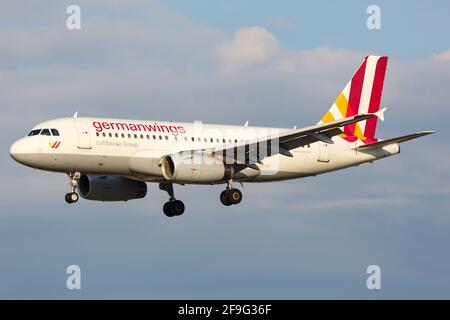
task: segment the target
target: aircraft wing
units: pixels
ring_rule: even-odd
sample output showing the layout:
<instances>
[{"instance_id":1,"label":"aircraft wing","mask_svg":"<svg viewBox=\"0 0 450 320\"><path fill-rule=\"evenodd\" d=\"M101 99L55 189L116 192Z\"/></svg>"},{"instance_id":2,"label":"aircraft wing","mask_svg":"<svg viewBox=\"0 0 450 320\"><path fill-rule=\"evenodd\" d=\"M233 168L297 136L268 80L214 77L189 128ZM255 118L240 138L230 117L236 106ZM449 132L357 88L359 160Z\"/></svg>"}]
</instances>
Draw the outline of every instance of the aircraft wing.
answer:
<instances>
[{"instance_id":1,"label":"aircraft wing","mask_svg":"<svg viewBox=\"0 0 450 320\"><path fill-rule=\"evenodd\" d=\"M285 130L268 136L238 143L226 145L208 149L208 148L203 149L180 151L183 152L197 152L213 156L224 160L228 163L232 162L244 164L248 164L261 163L261 159L257 156L259 148L262 146L269 148L270 145L276 145L275 150L269 150L268 155L274 155L278 153L290 157L294 156L290 152L290 150L316 142L321 141L332 144L331 137L341 134L343 132L340 128L350 124L376 117L382 117L382 114L373 113L369 114L361 114L325 123L321 123L316 125L298 129Z\"/></svg>"}]
</instances>

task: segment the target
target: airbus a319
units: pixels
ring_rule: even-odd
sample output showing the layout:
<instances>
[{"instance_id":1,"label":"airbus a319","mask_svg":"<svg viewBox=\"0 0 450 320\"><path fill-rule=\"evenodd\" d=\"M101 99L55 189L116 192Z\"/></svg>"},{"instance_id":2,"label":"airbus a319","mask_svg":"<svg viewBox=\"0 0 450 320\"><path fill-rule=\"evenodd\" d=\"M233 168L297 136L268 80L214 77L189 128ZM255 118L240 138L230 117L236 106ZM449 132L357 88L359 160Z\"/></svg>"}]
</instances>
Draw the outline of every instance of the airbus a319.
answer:
<instances>
[{"instance_id":1,"label":"airbus a319","mask_svg":"<svg viewBox=\"0 0 450 320\"><path fill-rule=\"evenodd\" d=\"M64 196L67 203L76 203L82 197L89 200L110 201L124 201L146 197L148 182L159 183L160 189L168 192L169 200L163 205L163 212L170 217L184 214L185 206L183 202L175 198L173 185L200 184L204 185L225 184L219 198L223 205L227 206L239 204L243 198L241 192L233 183L252 183L276 181L313 176L370 162L400 153L399 143L433 133L433 131L423 131L383 140L376 137L377 122L384 119L384 109L379 109L388 58L384 56L367 56L356 72L318 123L314 125L297 129L252 127L247 123L243 126L231 126L210 124L133 120L74 117L46 121L35 126L27 136L15 142L10 149L10 155L15 161L32 168L68 174L71 191Z\"/></svg>"}]
</instances>

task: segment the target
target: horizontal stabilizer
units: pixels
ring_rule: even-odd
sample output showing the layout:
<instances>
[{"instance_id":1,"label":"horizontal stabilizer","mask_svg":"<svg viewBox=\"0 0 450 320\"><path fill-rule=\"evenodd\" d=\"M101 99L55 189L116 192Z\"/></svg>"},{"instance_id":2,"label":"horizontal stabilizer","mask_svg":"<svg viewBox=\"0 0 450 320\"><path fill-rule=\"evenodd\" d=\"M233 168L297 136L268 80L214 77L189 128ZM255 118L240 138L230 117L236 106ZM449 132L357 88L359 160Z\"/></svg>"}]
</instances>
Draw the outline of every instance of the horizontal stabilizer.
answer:
<instances>
[{"instance_id":1,"label":"horizontal stabilizer","mask_svg":"<svg viewBox=\"0 0 450 320\"><path fill-rule=\"evenodd\" d=\"M383 107L385 108L378 110L380 111L375 112L375 114L380 120L384 122L384 114L387 109L387 107Z\"/></svg>"},{"instance_id":2,"label":"horizontal stabilizer","mask_svg":"<svg viewBox=\"0 0 450 320\"><path fill-rule=\"evenodd\" d=\"M395 143L399 143L403 142L417 138L434 133L434 131L421 131L423 132L419 132L402 136L389 139L380 141L375 143L364 145L359 146L355 148L354 149L358 151L365 151L383 147L384 146Z\"/></svg>"}]
</instances>

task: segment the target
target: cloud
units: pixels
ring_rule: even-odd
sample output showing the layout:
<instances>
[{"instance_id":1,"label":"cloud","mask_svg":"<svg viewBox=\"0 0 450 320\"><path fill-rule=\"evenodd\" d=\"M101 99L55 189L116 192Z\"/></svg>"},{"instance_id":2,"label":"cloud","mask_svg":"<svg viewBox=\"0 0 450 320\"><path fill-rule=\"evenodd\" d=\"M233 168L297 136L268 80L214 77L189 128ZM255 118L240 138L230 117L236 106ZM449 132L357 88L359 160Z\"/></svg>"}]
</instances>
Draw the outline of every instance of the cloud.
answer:
<instances>
[{"instance_id":1,"label":"cloud","mask_svg":"<svg viewBox=\"0 0 450 320\"><path fill-rule=\"evenodd\" d=\"M112 6L103 1L81 2L82 29L73 31L67 29L64 23L67 16L62 5L53 4L53 9L46 12L37 11L35 19L48 19L49 23L36 27L31 25L11 26L0 29L0 36L5 40L0 43L0 68L31 69L36 66L50 67L56 65L70 66L85 69L106 67L112 69L133 66L135 61L139 61L139 66L166 69L181 69L207 63L207 59L214 60L213 49L225 40L224 34L219 30L204 27L181 15L168 10L156 2L131 3L118 1ZM52 12L51 18L47 12Z\"/></svg>"},{"instance_id":2,"label":"cloud","mask_svg":"<svg viewBox=\"0 0 450 320\"><path fill-rule=\"evenodd\" d=\"M235 34L233 39L229 42L224 44L219 48L218 53L220 68L226 71L238 70L246 67L264 63L270 60L278 48L278 40L274 35L262 27L256 26L240 28Z\"/></svg>"},{"instance_id":3,"label":"cloud","mask_svg":"<svg viewBox=\"0 0 450 320\"><path fill-rule=\"evenodd\" d=\"M361 61L365 54L362 52L358 52L340 48L320 47L306 50L298 49L285 50L284 54L279 56L278 60L274 62L274 69L284 72L312 75L316 74L322 76L325 72L332 76L344 72Z\"/></svg>"},{"instance_id":4,"label":"cloud","mask_svg":"<svg viewBox=\"0 0 450 320\"><path fill-rule=\"evenodd\" d=\"M445 51L437 54L433 57L436 60L450 60L450 49L449 49Z\"/></svg>"}]
</instances>

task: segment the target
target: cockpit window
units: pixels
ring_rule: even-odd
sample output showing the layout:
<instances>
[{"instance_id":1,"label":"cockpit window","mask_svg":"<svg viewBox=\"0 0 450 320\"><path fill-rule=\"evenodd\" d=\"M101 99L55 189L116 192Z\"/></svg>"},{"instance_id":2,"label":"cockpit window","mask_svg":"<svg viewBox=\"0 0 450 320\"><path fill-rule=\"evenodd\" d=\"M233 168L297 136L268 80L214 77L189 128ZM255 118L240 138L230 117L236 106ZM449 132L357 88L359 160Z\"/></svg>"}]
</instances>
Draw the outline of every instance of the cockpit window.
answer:
<instances>
[{"instance_id":1,"label":"cockpit window","mask_svg":"<svg viewBox=\"0 0 450 320\"><path fill-rule=\"evenodd\" d=\"M49 136L51 135L50 130L48 129L43 129L40 134L42 135Z\"/></svg>"},{"instance_id":2,"label":"cockpit window","mask_svg":"<svg viewBox=\"0 0 450 320\"><path fill-rule=\"evenodd\" d=\"M36 130L32 130L28 135L28 136L32 136L39 135L39 134L41 131L41 129L34 129Z\"/></svg>"},{"instance_id":3,"label":"cockpit window","mask_svg":"<svg viewBox=\"0 0 450 320\"><path fill-rule=\"evenodd\" d=\"M48 128L44 129L35 129L31 131L28 135L29 136L43 135L46 136L58 136L60 135L58 130L54 128L50 129L46 129Z\"/></svg>"}]
</instances>

